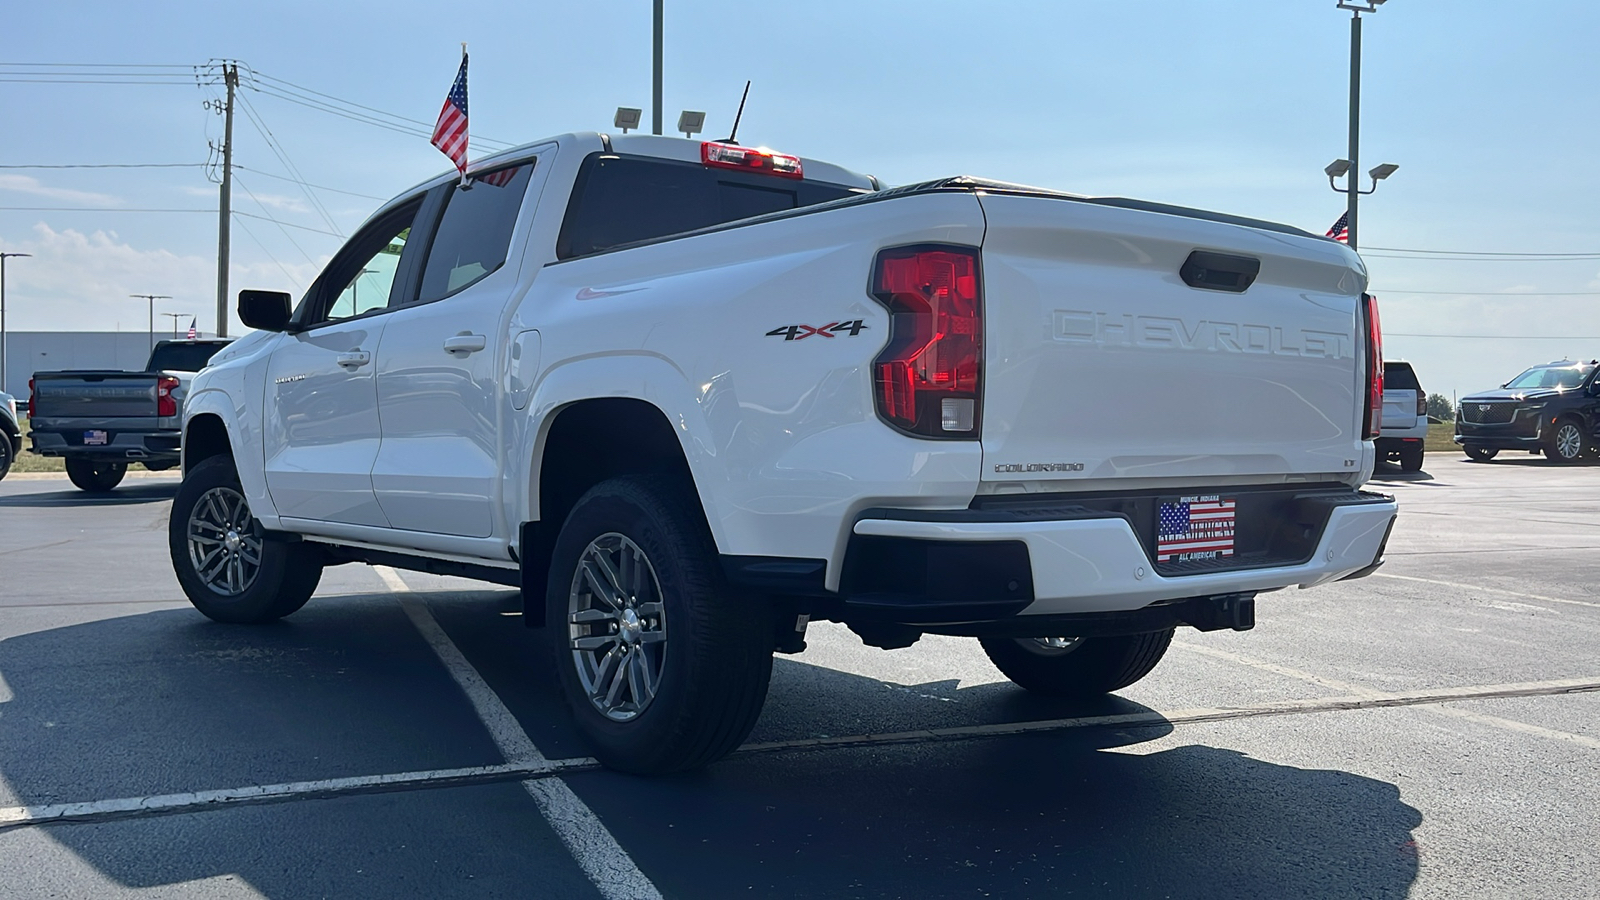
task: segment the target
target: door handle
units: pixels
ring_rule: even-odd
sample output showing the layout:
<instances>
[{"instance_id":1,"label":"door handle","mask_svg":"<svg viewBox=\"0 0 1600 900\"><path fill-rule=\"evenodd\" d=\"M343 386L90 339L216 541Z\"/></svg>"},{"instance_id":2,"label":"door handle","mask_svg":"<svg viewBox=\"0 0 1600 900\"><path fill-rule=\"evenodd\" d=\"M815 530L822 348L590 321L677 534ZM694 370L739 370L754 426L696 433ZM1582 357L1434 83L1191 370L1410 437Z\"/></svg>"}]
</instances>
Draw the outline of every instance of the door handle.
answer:
<instances>
[{"instance_id":1,"label":"door handle","mask_svg":"<svg viewBox=\"0 0 1600 900\"><path fill-rule=\"evenodd\" d=\"M336 356L336 361L338 365L349 370L354 370L369 363L371 359L370 353L359 350L353 350L346 353L342 353Z\"/></svg>"},{"instance_id":2,"label":"door handle","mask_svg":"<svg viewBox=\"0 0 1600 900\"><path fill-rule=\"evenodd\" d=\"M444 340L443 349L447 352L454 354L468 354L483 350L486 346L486 339L485 335L463 332Z\"/></svg>"}]
</instances>

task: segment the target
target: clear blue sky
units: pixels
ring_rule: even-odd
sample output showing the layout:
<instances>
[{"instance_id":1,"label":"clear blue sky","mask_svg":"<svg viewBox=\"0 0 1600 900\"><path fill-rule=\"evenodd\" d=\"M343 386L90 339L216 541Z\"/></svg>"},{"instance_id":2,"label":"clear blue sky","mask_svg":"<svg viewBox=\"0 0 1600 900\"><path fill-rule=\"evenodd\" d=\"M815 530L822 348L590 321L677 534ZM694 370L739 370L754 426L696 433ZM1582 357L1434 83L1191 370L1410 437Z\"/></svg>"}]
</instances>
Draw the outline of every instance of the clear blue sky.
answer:
<instances>
[{"instance_id":1,"label":"clear blue sky","mask_svg":"<svg viewBox=\"0 0 1600 900\"><path fill-rule=\"evenodd\" d=\"M727 130L745 79L754 79L740 140L836 162L899 183L963 172L1084 193L1133 196L1273 219L1320 232L1341 212L1344 198L1329 191L1321 167L1346 153L1349 16L1329 0L1054 2L840 2L805 0L763 5L667 0L666 109L669 129L683 108L706 110L708 133ZM1533 361L1600 356L1600 172L1596 172L1600 7L1576 0L1510 4L1485 0L1393 0L1365 22L1362 167L1393 161L1402 168L1363 204L1361 238L1383 313L1389 356L1413 359L1428 390L1464 393L1505 380ZM264 76L431 123L469 41L473 133L515 144L570 130L606 129L617 105L650 106L650 0L596 2L140 4L76 2L13 4L0 31L0 63L186 64L236 57ZM214 328L216 214L97 212L90 208L215 208L216 188L201 169L0 169L0 207L67 207L46 211L0 210L0 249L36 254L8 265L8 321L13 330L145 328L145 306L127 293L173 294L157 310L196 313L205 331ZM235 210L310 229L350 231L379 201L448 166L427 142L245 90L250 105L305 181L367 196L312 191L336 227L331 229L247 116L237 119ZM201 105L215 91L189 85L45 84L0 80L0 165L203 162L222 122ZM232 286L301 290L340 241L331 236L248 218L235 227ZM1593 254L1597 258L1554 261L1395 258L1373 248ZM1556 341L1407 336L1416 334L1552 336ZM0 65L7 77L26 77L29 67Z\"/></svg>"}]
</instances>

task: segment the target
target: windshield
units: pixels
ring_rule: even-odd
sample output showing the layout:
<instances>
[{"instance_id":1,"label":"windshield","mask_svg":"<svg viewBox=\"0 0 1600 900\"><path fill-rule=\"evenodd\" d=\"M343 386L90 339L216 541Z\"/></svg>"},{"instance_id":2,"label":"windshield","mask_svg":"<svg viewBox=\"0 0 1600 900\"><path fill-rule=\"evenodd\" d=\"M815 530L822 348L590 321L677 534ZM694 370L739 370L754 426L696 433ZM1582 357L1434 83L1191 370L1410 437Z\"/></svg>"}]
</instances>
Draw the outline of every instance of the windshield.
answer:
<instances>
[{"instance_id":1,"label":"windshield","mask_svg":"<svg viewBox=\"0 0 1600 900\"><path fill-rule=\"evenodd\" d=\"M1538 388L1567 390L1579 387L1594 369L1594 365L1572 365L1531 367L1504 386L1511 389L1534 389Z\"/></svg>"}]
</instances>

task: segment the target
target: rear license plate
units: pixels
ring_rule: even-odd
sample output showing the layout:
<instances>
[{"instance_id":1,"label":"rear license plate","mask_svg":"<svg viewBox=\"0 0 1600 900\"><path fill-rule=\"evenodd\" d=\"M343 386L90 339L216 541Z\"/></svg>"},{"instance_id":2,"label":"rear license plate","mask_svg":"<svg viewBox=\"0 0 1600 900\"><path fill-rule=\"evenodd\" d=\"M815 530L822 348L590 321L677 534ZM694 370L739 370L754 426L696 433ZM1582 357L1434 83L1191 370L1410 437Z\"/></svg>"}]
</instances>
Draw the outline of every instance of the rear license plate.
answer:
<instances>
[{"instance_id":1,"label":"rear license plate","mask_svg":"<svg viewBox=\"0 0 1600 900\"><path fill-rule=\"evenodd\" d=\"M84 432L83 444L87 446L100 445L106 445L108 442L108 432L101 430L88 430Z\"/></svg>"},{"instance_id":2,"label":"rear license plate","mask_svg":"<svg viewBox=\"0 0 1600 900\"><path fill-rule=\"evenodd\" d=\"M1235 498L1216 495L1198 495L1161 500L1158 505L1157 530L1157 563L1212 560L1234 556Z\"/></svg>"}]
</instances>

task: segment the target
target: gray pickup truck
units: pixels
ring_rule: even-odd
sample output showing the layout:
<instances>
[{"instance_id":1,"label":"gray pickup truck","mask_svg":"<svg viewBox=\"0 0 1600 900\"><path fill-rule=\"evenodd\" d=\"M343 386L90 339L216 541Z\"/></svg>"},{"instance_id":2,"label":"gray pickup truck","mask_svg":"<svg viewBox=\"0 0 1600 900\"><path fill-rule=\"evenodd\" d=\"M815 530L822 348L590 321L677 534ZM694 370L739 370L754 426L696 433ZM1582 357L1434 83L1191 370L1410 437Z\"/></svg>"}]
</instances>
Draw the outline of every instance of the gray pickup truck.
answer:
<instances>
[{"instance_id":1,"label":"gray pickup truck","mask_svg":"<svg viewBox=\"0 0 1600 900\"><path fill-rule=\"evenodd\" d=\"M123 479L129 463L137 461L153 472L175 467L181 462L181 428L184 399L193 376L229 341L225 340L158 341L143 372L84 370L34 373L30 383L31 453L64 458L69 479L84 491L101 492L112 490Z\"/></svg>"}]
</instances>

